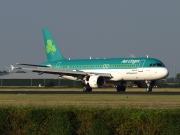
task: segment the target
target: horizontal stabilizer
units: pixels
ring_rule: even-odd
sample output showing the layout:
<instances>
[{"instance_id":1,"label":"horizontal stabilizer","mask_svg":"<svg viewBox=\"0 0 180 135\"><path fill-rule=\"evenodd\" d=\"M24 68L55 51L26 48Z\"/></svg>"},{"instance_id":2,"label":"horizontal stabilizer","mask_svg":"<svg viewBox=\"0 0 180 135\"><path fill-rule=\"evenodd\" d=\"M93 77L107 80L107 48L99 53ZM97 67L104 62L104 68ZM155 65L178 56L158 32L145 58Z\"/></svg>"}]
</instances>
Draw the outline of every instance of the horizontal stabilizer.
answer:
<instances>
[{"instance_id":1,"label":"horizontal stabilizer","mask_svg":"<svg viewBox=\"0 0 180 135\"><path fill-rule=\"evenodd\" d=\"M12 71L15 69L23 69L20 67L15 67L12 65L10 65L11 72Z\"/></svg>"}]
</instances>

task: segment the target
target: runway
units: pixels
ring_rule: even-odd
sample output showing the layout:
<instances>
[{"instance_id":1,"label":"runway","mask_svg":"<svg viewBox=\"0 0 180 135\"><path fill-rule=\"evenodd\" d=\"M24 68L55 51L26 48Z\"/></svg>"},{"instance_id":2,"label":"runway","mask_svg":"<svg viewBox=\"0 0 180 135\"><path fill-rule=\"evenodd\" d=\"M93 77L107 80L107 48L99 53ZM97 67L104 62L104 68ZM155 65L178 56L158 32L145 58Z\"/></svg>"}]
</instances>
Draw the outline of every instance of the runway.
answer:
<instances>
[{"instance_id":1,"label":"runway","mask_svg":"<svg viewBox=\"0 0 180 135\"><path fill-rule=\"evenodd\" d=\"M39 90L23 91L8 91L2 90L4 91L0 91L0 94L115 94L130 95L180 95L180 92L149 92L141 91L143 92L137 91L132 92L127 91L129 92L124 92L108 91L96 91L90 92L74 91L64 91L66 90L58 91L49 91L45 90L47 91Z\"/></svg>"}]
</instances>

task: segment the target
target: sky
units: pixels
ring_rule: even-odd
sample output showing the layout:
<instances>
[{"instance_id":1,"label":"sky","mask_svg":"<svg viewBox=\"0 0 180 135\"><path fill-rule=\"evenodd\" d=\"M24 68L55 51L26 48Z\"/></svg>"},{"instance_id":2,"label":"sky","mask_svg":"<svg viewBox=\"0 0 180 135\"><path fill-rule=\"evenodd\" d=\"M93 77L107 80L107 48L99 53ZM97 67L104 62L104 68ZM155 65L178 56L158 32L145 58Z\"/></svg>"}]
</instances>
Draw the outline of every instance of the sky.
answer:
<instances>
[{"instance_id":1,"label":"sky","mask_svg":"<svg viewBox=\"0 0 180 135\"><path fill-rule=\"evenodd\" d=\"M106 58L129 57L135 56L136 57L146 57L146 55L152 58L156 58L162 61L166 66L170 72L169 77L174 77L174 67L176 67L176 73L180 73L180 11L180 0L107 0L37 0L33 0L29 1L19 0L14 1L10 0L2 0L0 6L0 44L1 48L0 51L0 70L7 70L6 67L20 63L39 64L46 61L45 49L43 41L42 30L44 28L49 28L54 38L64 57L74 59L82 59L91 57L94 58Z\"/></svg>"}]
</instances>

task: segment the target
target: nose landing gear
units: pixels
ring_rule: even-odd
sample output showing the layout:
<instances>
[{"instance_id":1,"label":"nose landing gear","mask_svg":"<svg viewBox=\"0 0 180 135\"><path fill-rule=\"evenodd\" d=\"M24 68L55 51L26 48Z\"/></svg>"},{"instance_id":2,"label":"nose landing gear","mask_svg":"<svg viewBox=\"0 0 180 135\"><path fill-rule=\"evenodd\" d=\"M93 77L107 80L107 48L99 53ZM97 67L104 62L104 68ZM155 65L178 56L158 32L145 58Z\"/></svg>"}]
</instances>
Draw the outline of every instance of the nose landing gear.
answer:
<instances>
[{"instance_id":1,"label":"nose landing gear","mask_svg":"<svg viewBox=\"0 0 180 135\"><path fill-rule=\"evenodd\" d=\"M156 82L157 81L149 81L147 80L145 81L147 85L147 90L146 88L147 92L152 92L152 89Z\"/></svg>"}]
</instances>

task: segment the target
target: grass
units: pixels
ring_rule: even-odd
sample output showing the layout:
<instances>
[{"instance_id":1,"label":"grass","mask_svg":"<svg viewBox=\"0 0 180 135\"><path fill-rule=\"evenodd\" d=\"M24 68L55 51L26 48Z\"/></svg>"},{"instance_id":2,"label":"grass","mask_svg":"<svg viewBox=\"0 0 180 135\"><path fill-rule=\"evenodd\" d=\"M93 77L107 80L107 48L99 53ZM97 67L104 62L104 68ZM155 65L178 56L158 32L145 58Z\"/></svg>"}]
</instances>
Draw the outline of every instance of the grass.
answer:
<instances>
[{"instance_id":1,"label":"grass","mask_svg":"<svg viewBox=\"0 0 180 135\"><path fill-rule=\"evenodd\" d=\"M25 106L29 105L36 106L66 106L70 105L77 106L86 106L105 107L124 107L145 108L179 108L180 106L180 95L165 95L143 94L141 95L137 94L133 95L127 94L1 94L0 97L0 105L20 105ZM172 89L168 88L170 89L154 89L154 92L179 92L180 90L180 89ZM8 90L15 90L28 91L35 90L37 89L6 89ZM145 89L128 89L127 92L136 91L141 91L141 93ZM114 89L98 89L95 91L114 91ZM81 91L81 89L77 88L79 89L64 89L62 90L72 91ZM45 90L59 91L63 89L46 89Z\"/></svg>"},{"instance_id":2,"label":"grass","mask_svg":"<svg viewBox=\"0 0 180 135\"><path fill-rule=\"evenodd\" d=\"M180 123L180 109L148 109L126 108L108 108L92 107L56 106L9 106L0 106L0 133L4 135L9 135L37 134L41 134L45 135L54 134L59 134L63 135L72 134L82 135L91 134L100 134L107 135L105 134L126 135L132 134L139 135L163 134L174 135L179 135L180 133L179 127Z\"/></svg>"}]
</instances>

